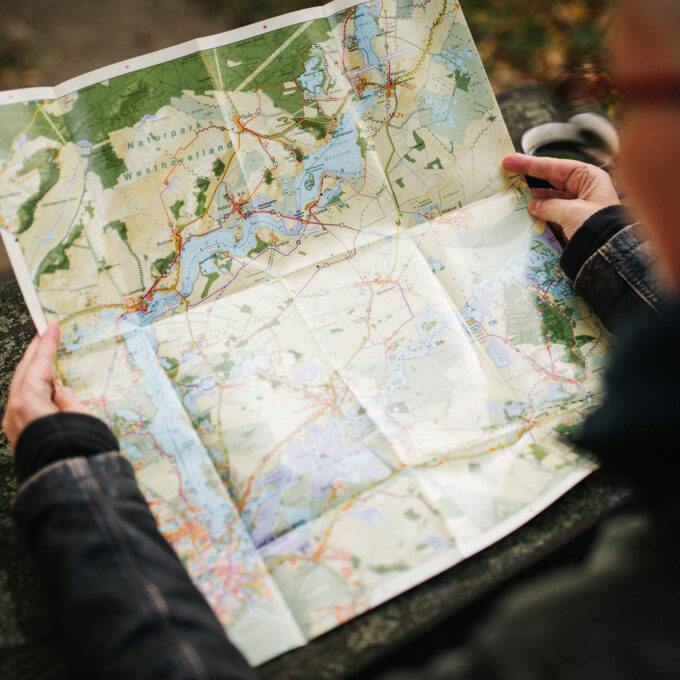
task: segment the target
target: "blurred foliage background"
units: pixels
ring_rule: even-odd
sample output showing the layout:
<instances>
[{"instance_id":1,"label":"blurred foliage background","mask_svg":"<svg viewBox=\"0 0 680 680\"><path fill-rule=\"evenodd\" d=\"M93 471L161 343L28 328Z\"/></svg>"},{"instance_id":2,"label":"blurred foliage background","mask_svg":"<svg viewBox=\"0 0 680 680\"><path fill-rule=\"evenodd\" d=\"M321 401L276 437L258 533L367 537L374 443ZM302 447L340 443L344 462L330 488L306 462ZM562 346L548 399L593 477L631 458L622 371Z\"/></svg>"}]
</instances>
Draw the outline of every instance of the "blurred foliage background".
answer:
<instances>
[{"instance_id":1,"label":"blurred foliage background","mask_svg":"<svg viewBox=\"0 0 680 680\"><path fill-rule=\"evenodd\" d=\"M88 70L201 35L215 33L320 3L311 0L92 0L33 0L29 3L0 0L0 89L53 84ZM606 100L612 90L608 75L604 45L612 14L609 0L460 0L483 61L495 90L499 92L533 79L557 89L585 88L599 101ZM80 50L77 45L79 38L84 42Z\"/></svg>"},{"instance_id":2,"label":"blurred foliage background","mask_svg":"<svg viewBox=\"0 0 680 680\"><path fill-rule=\"evenodd\" d=\"M612 18L609 0L570 0L561 2L552 0L463 0L463 8L483 61L499 88L513 86L528 79L534 79L544 83L560 81L566 76L578 73L607 73L605 40Z\"/></svg>"},{"instance_id":3,"label":"blurred foliage background","mask_svg":"<svg viewBox=\"0 0 680 680\"><path fill-rule=\"evenodd\" d=\"M562 89L566 80L578 80L581 87L592 91L592 95L599 100L607 99L612 88L608 73L605 43L612 16L610 0L459 0L495 92L500 92L531 80ZM261 0L255 5L249 0L204 0L215 12L223 12L240 25L249 23L275 15L318 4L304 0Z\"/></svg>"}]
</instances>

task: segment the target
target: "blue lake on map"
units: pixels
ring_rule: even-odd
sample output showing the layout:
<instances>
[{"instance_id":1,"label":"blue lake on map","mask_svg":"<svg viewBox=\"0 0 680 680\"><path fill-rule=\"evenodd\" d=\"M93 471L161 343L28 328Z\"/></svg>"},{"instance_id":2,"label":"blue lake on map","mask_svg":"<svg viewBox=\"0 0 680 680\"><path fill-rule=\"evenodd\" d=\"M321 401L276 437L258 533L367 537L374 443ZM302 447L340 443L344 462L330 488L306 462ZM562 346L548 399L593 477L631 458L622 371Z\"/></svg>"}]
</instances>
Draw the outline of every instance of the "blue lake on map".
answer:
<instances>
[{"instance_id":1,"label":"blue lake on map","mask_svg":"<svg viewBox=\"0 0 680 680\"><path fill-rule=\"evenodd\" d=\"M303 171L297 175L295 183L296 206L299 211L304 211L307 204L317 199L319 191L319 185L324 172L335 175L352 175L362 170L363 162L357 138L357 127L358 119L369 106L373 105L376 95L373 88L367 88L362 99L356 102L354 109L345 114L330 140L316 151L305 158L303 165Z\"/></svg>"},{"instance_id":2,"label":"blue lake on map","mask_svg":"<svg viewBox=\"0 0 680 680\"><path fill-rule=\"evenodd\" d=\"M354 21L355 25L355 35L364 66L375 65L381 73L380 62L371 45L372 41L377 36L377 30L376 17L379 10L379 2L358 5L356 12Z\"/></svg>"},{"instance_id":3,"label":"blue lake on map","mask_svg":"<svg viewBox=\"0 0 680 680\"><path fill-rule=\"evenodd\" d=\"M321 69L321 59L315 55L305 63L305 72L298 77L299 80L303 88L307 90L311 95L316 96L321 89L325 75L325 71Z\"/></svg>"}]
</instances>

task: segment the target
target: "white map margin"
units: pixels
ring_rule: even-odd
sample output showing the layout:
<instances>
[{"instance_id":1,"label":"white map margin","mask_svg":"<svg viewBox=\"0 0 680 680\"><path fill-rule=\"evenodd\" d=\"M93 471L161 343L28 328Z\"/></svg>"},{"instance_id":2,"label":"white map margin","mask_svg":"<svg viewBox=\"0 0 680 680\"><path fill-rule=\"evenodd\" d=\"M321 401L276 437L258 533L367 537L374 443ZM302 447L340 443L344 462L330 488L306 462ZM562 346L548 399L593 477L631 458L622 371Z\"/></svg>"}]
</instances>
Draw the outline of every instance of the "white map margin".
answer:
<instances>
[{"instance_id":1,"label":"white map margin","mask_svg":"<svg viewBox=\"0 0 680 680\"><path fill-rule=\"evenodd\" d=\"M22 251L17 238L1 227L0 228L0 235L9 258L17 281L29 312L39 334L42 334L47 325L46 319L30 274Z\"/></svg>"},{"instance_id":2,"label":"white map margin","mask_svg":"<svg viewBox=\"0 0 680 680\"><path fill-rule=\"evenodd\" d=\"M116 77L141 70L202 51L213 49L287 27L313 20L323 19L342 10L364 4L372 0L333 0L327 4L292 12L259 22L210 36L199 38L100 68L75 77L52 87L39 87L8 90L0 92L0 106L46 99L57 99L82 89Z\"/></svg>"},{"instance_id":3,"label":"white map margin","mask_svg":"<svg viewBox=\"0 0 680 680\"><path fill-rule=\"evenodd\" d=\"M574 471L534 501L492 528L484 531L473 539L460 543L425 562L411 568L407 571L394 577L387 582L374 588L370 598L369 609L372 609L457 565L506 537L537 516L593 472L594 469L582 468Z\"/></svg>"}]
</instances>

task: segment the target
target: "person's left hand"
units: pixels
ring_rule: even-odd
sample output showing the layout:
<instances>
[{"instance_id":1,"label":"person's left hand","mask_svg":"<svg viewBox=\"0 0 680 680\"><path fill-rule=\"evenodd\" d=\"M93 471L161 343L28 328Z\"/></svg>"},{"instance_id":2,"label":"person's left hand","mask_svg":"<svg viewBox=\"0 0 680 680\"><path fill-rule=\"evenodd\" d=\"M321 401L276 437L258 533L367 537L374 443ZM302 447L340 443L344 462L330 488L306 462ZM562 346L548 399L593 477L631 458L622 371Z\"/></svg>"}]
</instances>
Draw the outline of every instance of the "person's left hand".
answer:
<instances>
[{"instance_id":1,"label":"person's left hand","mask_svg":"<svg viewBox=\"0 0 680 680\"><path fill-rule=\"evenodd\" d=\"M36 419L62 411L88 413L70 388L64 387L55 388L53 380L53 370L60 334L58 325L53 323L48 325L42 336L34 337L16 368L10 387L8 402L2 421L2 426L13 452L19 436L26 426Z\"/></svg>"},{"instance_id":2,"label":"person's left hand","mask_svg":"<svg viewBox=\"0 0 680 680\"><path fill-rule=\"evenodd\" d=\"M531 176L548 181L555 189L531 189L535 200L529 201L528 210L533 216L557 226L565 241L569 241L576 232L590 217L603 208L620 204L616 190L609 175L605 170L580 161L543 157L537 157L521 154L514 154L503 158L503 167L509 171Z\"/></svg>"}]
</instances>

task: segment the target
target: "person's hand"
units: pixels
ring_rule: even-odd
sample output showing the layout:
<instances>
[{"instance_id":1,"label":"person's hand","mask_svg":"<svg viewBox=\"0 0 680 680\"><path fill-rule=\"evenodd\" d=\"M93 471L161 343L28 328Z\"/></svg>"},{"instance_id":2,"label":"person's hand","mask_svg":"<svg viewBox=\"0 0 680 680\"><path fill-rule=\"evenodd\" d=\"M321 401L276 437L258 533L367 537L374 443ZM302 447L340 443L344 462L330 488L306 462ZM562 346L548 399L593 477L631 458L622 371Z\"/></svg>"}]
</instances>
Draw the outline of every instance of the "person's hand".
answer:
<instances>
[{"instance_id":1,"label":"person's hand","mask_svg":"<svg viewBox=\"0 0 680 680\"><path fill-rule=\"evenodd\" d=\"M33 421L41 417L62 411L89 413L80 403L71 389L66 387L55 388L53 381L53 368L60 336L59 326L50 323L42 335L34 337L16 368L10 387L8 402L2 421L2 426L13 452L19 436L25 427Z\"/></svg>"},{"instance_id":2,"label":"person's hand","mask_svg":"<svg viewBox=\"0 0 680 680\"><path fill-rule=\"evenodd\" d=\"M606 171L587 163L570 160L514 154L503 159L503 167L509 171L546 180L556 189L532 189L534 198L528 205L529 212L539 219L556 224L561 228L567 242L586 220L601 209L613 205L621 204L609 175Z\"/></svg>"}]
</instances>

